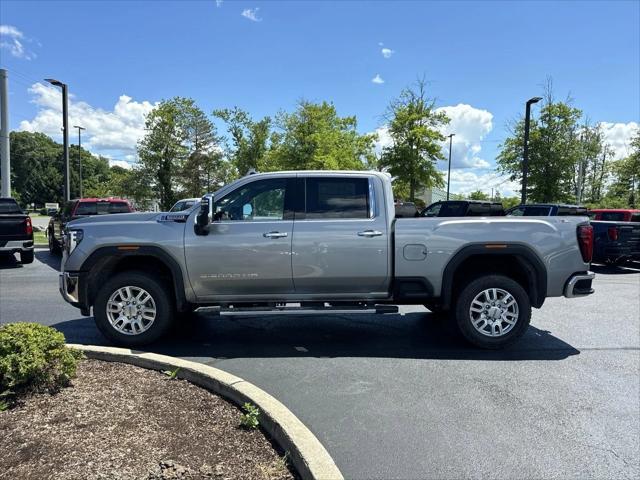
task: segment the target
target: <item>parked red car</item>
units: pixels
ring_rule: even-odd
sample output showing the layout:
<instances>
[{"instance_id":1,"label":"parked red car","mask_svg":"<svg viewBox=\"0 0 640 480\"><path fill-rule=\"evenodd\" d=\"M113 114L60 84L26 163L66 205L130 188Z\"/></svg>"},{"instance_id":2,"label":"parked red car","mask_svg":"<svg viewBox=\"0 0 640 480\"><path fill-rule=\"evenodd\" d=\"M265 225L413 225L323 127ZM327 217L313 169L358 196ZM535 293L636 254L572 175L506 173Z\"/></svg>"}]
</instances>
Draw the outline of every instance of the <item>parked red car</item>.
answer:
<instances>
[{"instance_id":1,"label":"parked red car","mask_svg":"<svg viewBox=\"0 0 640 480\"><path fill-rule=\"evenodd\" d=\"M596 209L589 211L594 215L593 220L602 221L638 222L640 222L640 210L634 209Z\"/></svg>"},{"instance_id":2,"label":"parked red car","mask_svg":"<svg viewBox=\"0 0 640 480\"><path fill-rule=\"evenodd\" d=\"M129 201L125 199L113 197L108 198L89 198L75 199L68 202L53 216L51 217L47 231L49 249L51 253L57 253L61 251L62 245L62 235L66 225L69 221L87 216L124 213L130 213L136 211Z\"/></svg>"}]
</instances>

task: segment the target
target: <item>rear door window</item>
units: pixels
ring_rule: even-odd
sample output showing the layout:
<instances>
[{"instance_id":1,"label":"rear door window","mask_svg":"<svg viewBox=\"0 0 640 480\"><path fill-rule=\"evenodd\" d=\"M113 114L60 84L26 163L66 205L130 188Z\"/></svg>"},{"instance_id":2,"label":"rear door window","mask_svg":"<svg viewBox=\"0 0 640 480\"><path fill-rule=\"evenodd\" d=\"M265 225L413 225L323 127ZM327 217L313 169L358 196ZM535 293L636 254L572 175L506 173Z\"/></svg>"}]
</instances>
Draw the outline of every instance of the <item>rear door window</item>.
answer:
<instances>
[{"instance_id":1,"label":"rear door window","mask_svg":"<svg viewBox=\"0 0 640 480\"><path fill-rule=\"evenodd\" d=\"M323 178L306 178L306 200L305 219L364 219L369 218L369 182L367 178L338 178L327 177Z\"/></svg>"},{"instance_id":2,"label":"rear door window","mask_svg":"<svg viewBox=\"0 0 640 480\"><path fill-rule=\"evenodd\" d=\"M625 217L625 213L623 212L601 212L600 216L600 220L605 221L624 221Z\"/></svg>"},{"instance_id":3,"label":"rear door window","mask_svg":"<svg viewBox=\"0 0 640 480\"><path fill-rule=\"evenodd\" d=\"M640 213L633 213L630 219L631 222L640 222Z\"/></svg>"},{"instance_id":4,"label":"rear door window","mask_svg":"<svg viewBox=\"0 0 640 480\"><path fill-rule=\"evenodd\" d=\"M21 214L23 213L17 203L14 199L0 199L0 214Z\"/></svg>"},{"instance_id":5,"label":"rear door window","mask_svg":"<svg viewBox=\"0 0 640 480\"><path fill-rule=\"evenodd\" d=\"M510 212L509 216L548 216L550 212L550 207L536 206L528 206L524 207L520 206Z\"/></svg>"},{"instance_id":6,"label":"rear door window","mask_svg":"<svg viewBox=\"0 0 640 480\"><path fill-rule=\"evenodd\" d=\"M97 214L105 214L126 213L130 212L129 205L125 202L97 202Z\"/></svg>"},{"instance_id":7,"label":"rear door window","mask_svg":"<svg viewBox=\"0 0 640 480\"><path fill-rule=\"evenodd\" d=\"M448 203L444 203L439 213L438 217L462 217L467 215L468 204L465 202L450 202Z\"/></svg>"}]
</instances>

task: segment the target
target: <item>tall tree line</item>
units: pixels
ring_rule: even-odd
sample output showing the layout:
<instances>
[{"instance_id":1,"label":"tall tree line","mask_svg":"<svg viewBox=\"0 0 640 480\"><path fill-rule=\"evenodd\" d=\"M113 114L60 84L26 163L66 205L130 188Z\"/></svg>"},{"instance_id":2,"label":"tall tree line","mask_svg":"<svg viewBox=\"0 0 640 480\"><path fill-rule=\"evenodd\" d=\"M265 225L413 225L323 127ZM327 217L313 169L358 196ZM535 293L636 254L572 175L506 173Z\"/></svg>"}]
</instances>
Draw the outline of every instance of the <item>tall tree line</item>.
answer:
<instances>
[{"instance_id":1,"label":"tall tree line","mask_svg":"<svg viewBox=\"0 0 640 480\"><path fill-rule=\"evenodd\" d=\"M639 131L630 144L629 156L614 161L614 151L606 142L600 126L591 124L580 109L575 107L571 98L560 101L554 97L552 82L548 81L545 89L543 102L538 115L531 120L529 144L529 167L527 197L530 202L579 202L589 206L612 207L636 207L638 203L640 164L638 160L640 149ZM510 134L501 146L497 161L498 170L510 175L511 180L522 182L524 119L520 118L510 126Z\"/></svg>"}]
</instances>

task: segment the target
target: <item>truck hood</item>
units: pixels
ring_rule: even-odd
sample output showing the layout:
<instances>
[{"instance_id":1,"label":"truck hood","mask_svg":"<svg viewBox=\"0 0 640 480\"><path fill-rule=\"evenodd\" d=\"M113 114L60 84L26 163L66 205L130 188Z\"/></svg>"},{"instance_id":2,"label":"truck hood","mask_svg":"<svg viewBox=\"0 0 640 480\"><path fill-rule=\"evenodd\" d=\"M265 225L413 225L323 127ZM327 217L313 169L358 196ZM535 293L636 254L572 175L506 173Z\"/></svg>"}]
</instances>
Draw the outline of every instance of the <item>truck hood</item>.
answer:
<instances>
[{"instance_id":1,"label":"truck hood","mask_svg":"<svg viewBox=\"0 0 640 480\"><path fill-rule=\"evenodd\" d=\"M90 224L103 223L139 222L155 220L160 214L155 212L137 212L133 213L111 214L90 216L74 220L68 223L68 226L72 227Z\"/></svg>"}]
</instances>

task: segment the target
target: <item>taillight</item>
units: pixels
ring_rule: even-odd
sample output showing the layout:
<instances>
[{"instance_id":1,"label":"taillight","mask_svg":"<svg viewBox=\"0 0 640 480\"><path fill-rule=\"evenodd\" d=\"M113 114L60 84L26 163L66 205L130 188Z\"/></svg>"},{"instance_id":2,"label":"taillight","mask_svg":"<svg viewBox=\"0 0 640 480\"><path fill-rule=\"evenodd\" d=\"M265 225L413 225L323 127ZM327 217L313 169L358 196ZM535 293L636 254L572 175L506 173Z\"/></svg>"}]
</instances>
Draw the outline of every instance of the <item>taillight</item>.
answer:
<instances>
[{"instance_id":1,"label":"taillight","mask_svg":"<svg viewBox=\"0 0 640 480\"><path fill-rule=\"evenodd\" d=\"M617 241L618 239L618 229L615 227L609 227L608 230L608 235L609 239L613 241Z\"/></svg>"},{"instance_id":2,"label":"taillight","mask_svg":"<svg viewBox=\"0 0 640 480\"><path fill-rule=\"evenodd\" d=\"M590 225L582 225L578 227L577 232L578 242L582 257L585 263L591 263L593 254L593 227Z\"/></svg>"},{"instance_id":3,"label":"taillight","mask_svg":"<svg viewBox=\"0 0 640 480\"><path fill-rule=\"evenodd\" d=\"M32 223L30 217L27 217L25 221L25 231L26 235L30 236L33 232Z\"/></svg>"}]
</instances>

